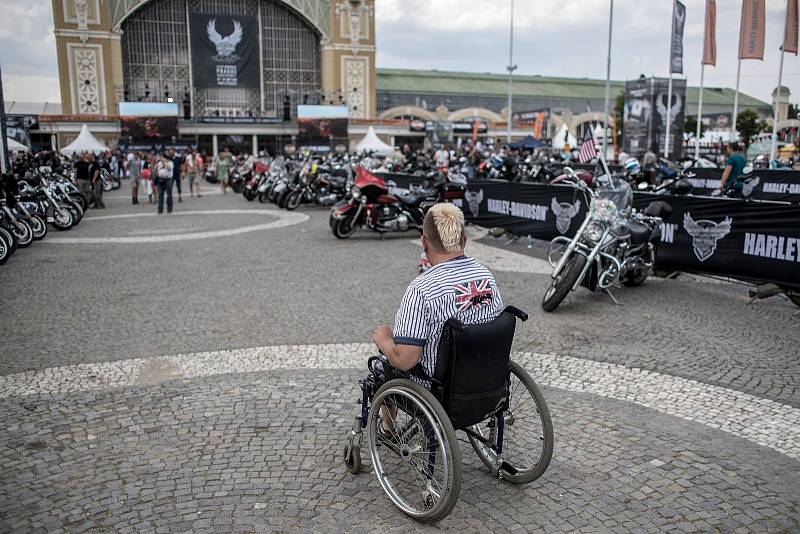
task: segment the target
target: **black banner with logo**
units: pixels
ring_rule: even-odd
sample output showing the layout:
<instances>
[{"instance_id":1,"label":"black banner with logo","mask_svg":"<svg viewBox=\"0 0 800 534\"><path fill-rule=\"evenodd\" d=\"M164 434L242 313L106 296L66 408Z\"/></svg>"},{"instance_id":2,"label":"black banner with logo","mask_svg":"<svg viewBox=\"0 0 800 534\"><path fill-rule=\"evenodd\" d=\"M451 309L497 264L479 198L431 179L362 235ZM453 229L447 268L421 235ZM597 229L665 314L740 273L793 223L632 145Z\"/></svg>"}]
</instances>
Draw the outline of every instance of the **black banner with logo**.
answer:
<instances>
[{"instance_id":1,"label":"black banner with logo","mask_svg":"<svg viewBox=\"0 0 800 534\"><path fill-rule=\"evenodd\" d=\"M800 203L800 171L788 170L755 170L743 177L748 180L749 194L747 198L759 200L765 200L783 202ZM718 188L723 171L722 169L692 169L691 172L696 175L689 179L693 186L692 195L708 195Z\"/></svg>"},{"instance_id":2,"label":"black banner with logo","mask_svg":"<svg viewBox=\"0 0 800 534\"><path fill-rule=\"evenodd\" d=\"M800 289L800 206L763 202L750 202L743 200L680 196L661 196L645 193L635 193L634 204L642 209L654 200L665 200L673 208L673 212L662 228L663 239L657 253L657 265L661 268L707 273L757 281L765 281Z\"/></svg>"},{"instance_id":3,"label":"black banner with logo","mask_svg":"<svg viewBox=\"0 0 800 534\"><path fill-rule=\"evenodd\" d=\"M215 14L194 14L190 15L192 66L195 87L212 88L260 88L258 40L258 23L256 17L240 15L235 16Z\"/></svg>"},{"instance_id":4,"label":"black banner with logo","mask_svg":"<svg viewBox=\"0 0 800 534\"><path fill-rule=\"evenodd\" d=\"M800 205L789 205L772 202L703 197L662 195L634 192L634 206L642 210L653 200L666 201L674 210L662 227L663 240L657 251L657 265L662 268L705 273L757 281L765 281L800 289ZM486 227L503 227L519 235L529 235L538 239L549 240L560 235L573 236L584 220L588 209L588 200L572 186L513 183L491 180L468 181L468 190L461 206L468 221ZM409 188L425 185L425 177L380 172L393 194L406 192Z\"/></svg>"}]
</instances>

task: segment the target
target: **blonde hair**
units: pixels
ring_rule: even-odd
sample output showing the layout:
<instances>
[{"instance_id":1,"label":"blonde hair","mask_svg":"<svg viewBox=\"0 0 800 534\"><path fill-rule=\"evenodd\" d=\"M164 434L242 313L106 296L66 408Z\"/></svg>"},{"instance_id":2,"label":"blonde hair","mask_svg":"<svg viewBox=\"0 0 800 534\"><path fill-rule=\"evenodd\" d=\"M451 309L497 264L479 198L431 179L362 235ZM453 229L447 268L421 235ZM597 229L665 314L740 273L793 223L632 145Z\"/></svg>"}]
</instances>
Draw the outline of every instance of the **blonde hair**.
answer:
<instances>
[{"instance_id":1,"label":"blonde hair","mask_svg":"<svg viewBox=\"0 0 800 534\"><path fill-rule=\"evenodd\" d=\"M446 203L439 203L430 208L426 215L423 225L423 235L439 253L455 253L464 247L466 240L466 236L464 228L464 214L459 208L452 204Z\"/></svg>"}]
</instances>

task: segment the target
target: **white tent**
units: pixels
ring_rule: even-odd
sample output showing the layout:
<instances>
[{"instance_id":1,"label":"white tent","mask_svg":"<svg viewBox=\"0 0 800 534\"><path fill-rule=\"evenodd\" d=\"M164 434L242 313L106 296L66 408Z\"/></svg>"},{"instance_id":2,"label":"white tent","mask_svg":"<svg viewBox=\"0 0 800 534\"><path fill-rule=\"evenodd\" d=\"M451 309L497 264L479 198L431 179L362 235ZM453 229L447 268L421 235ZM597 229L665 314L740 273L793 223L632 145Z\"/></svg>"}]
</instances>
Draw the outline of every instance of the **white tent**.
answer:
<instances>
[{"instance_id":1,"label":"white tent","mask_svg":"<svg viewBox=\"0 0 800 534\"><path fill-rule=\"evenodd\" d=\"M373 127L370 126L366 135L356 146L356 152L371 152L379 154L387 155L394 152L394 147L382 141L375 132Z\"/></svg>"},{"instance_id":2,"label":"white tent","mask_svg":"<svg viewBox=\"0 0 800 534\"><path fill-rule=\"evenodd\" d=\"M569 133L566 125L562 123L562 125L558 132L554 137L552 143L552 147L559 150L563 150L565 144L569 145L570 149L577 148L577 139L573 135Z\"/></svg>"},{"instance_id":3,"label":"white tent","mask_svg":"<svg viewBox=\"0 0 800 534\"><path fill-rule=\"evenodd\" d=\"M28 152L29 148L13 139L7 137L6 142L7 150L10 152L15 152L19 151Z\"/></svg>"},{"instance_id":4,"label":"white tent","mask_svg":"<svg viewBox=\"0 0 800 534\"><path fill-rule=\"evenodd\" d=\"M102 153L109 149L104 144L91 134L87 125L84 123L77 138L71 143L61 149L61 153L67 155L71 155L75 153L91 152L96 153Z\"/></svg>"}]
</instances>

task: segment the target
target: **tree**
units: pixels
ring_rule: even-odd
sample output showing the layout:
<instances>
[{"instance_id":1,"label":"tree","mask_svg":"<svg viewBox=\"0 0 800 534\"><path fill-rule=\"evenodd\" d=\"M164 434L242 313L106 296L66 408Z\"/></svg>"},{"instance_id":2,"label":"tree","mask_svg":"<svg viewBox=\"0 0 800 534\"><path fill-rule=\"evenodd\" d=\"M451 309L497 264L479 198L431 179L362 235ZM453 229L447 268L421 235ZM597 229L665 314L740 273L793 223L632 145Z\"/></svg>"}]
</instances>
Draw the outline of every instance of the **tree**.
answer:
<instances>
[{"instance_id":1,"label":"tree","mask_svg":"<svg viewBox=\"0 0 800 534\"><path fill-rule=\"evenodd\" d=\"M758 116L756 112L748 109L739 113L737 117L737 128L739 133L742 137L746 145L750 145L750 140L759 132L758 127Z\"/></svg>"},{"instance_id":2,"label":"tree","mask_svg":"<svg viewBox=\"0 0 800 534\"><path fill-rule=\"evenodd\" d=\"M688 116L685 118L684 129L684 133L688 135L688 139L690 139L696 135L697 129L697 116ZM706 126L701 122L700 135L701 139L704 134L706 130Z\"/></svg>"},{"instance_id":3,"label":"tree","mask_svg":"<svg viewBox=\"0 0 800 534\"><path fill-rule=\"evenodd\" d=\"M761 120L757 121L756 126L758 133L770 133L772 132L772 128L771 124L764 120Z\"/></svg>"},{"instance_id":4,"label":"tree","mask_svg":"<svg viewBox=\"0 0 800 534\"><path fill-rule=\"evenodd\" d=\"M788 119L796 119L800 118L800 105L796 104L789 104L788 109Z\"/></svg>"}]
</instances>

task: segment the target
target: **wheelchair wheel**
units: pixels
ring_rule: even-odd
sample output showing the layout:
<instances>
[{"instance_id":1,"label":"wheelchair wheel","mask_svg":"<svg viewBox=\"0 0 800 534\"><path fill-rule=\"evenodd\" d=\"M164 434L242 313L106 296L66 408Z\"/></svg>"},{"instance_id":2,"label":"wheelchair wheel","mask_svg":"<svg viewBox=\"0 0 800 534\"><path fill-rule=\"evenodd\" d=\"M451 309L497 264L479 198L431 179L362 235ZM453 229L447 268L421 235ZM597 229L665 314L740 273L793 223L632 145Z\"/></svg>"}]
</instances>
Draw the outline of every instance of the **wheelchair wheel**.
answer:
<instances>
[{"instance_id":1,"label":"wheelchair wheel","mask_svg":"<svg viewBox=\"0 0 800 534\"><path fill-rule=\"evenodd\" d=\"M462 472L460 451L451 422L438 401L427 389L409 380L401 379L387 382L376 393L370 408L367 433L371 459L378 481L392 502L410 517L422 522L433 522L441 520L451 512L457 501L460 491ZM386 432L383 428L392 428L392 432Z\"/></svg>"},{"instance_id":2,"label":"wheelchair wheel","mask_svg":"<svg viewBox=\"0 0 800 534\"><path fill-rule=\"evenodd\" d=\"M503 464L499 467L502 478L516 484L528 483L540 477L546 470L551 460L554 442L553 428L550 413L544 398L537 385L526 371L516 363L511 362L509 410L503 414L505 419L502 455ZM490 469L495 470L498 455L494 447L497 433L497 418L493 417L470 428L475 432L485 437L492 446L487 445L471 435L468 435L471 444L485 465Z\"/></svg>"},{"instance_id":3,"label":"wheelchair wheel","mask_svg":"<svg viewBox=\"0 0 800 534\"><path fill-rule=\"evenodd\" d=\"M347 444L344 449L343 458L348 472L355 475L359 474L361 467L361 457L359 448Z\"/></svg>"}]
</instances>

